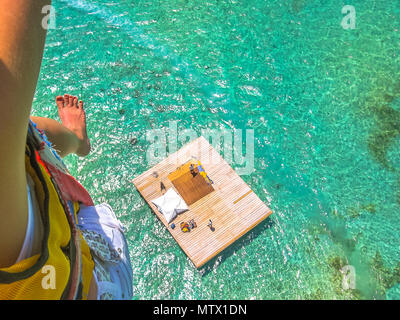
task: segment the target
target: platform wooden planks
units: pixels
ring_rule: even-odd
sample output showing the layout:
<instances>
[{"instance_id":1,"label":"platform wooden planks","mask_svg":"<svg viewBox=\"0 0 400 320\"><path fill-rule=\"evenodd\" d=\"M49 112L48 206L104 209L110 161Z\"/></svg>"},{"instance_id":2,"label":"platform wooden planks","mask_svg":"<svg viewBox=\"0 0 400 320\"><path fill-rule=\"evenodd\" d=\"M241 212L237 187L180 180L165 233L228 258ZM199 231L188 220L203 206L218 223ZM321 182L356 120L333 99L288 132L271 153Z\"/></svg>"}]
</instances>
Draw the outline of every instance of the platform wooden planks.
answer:
<instances>
[{"instance_id":1,"label":"platform wooden planks","mask_svg":"<svg viewBox=\"0 0 400 320\"><path fill-rule=\"evenodd\" d=\"M203 265L270 215L272 211L268 208L208 142L205 138L200 137L185 146L133 180L134 185L180 246L198 269ZM167 176L192 158L196 158L201 162L208 175L213 181L213 191L189 206L190 211L180 214L173 222L176 226L174 230L170 227L164 217L152 203L152 200L162 195L160 181L164 184L167 190L173 186ZM183 233L179 226L182 221L188 222L191 218L195 220L197 226L188 233ZM207 225L210 218L213 222L214 232Z\"/></svg>"}]
</instances>

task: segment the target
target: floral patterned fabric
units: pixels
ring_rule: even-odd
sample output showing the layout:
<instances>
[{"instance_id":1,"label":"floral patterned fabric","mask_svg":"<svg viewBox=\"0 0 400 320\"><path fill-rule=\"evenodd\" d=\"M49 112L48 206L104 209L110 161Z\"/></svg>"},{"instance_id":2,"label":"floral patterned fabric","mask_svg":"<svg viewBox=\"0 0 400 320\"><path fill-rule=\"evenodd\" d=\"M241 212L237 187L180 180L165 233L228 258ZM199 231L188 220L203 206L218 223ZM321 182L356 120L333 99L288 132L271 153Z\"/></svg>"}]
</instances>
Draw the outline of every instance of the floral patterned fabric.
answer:
<instances>
[{"instance_id":1,"label":"floral patterned fabric","mask_svg":"<svg viewBox=\"0 0 400 320\"><path fill-rule=\"evenodd\" d=\"M98 290L98 299L102 300L131 299L133 295L132 280L132 272L128 248L123 232L123 226L116 217L110 206L105 203L100 205L87 207L83 205L78 213L78 226L85 240L90 248L95 265L94 270L94 275L96 279Z\"/></svg>"},{"instance_id":2,"label":"floral patterned fabric","mask_svg":"<svg viewBox=\"0 0 400 320\"><path fill-rule=\"evenodd\" d=\"M84 238L91 250L92 256L95 263L94 272L98 283L103 282L112 282L110 273L106 269L103 265L106 262L115 263L115 264L119 263L120 259L118 252L113 248L109 244L105 238L100 234L94 231L86 230L81 230L82 234ZM115 298L111 292L106 292L99 295L100 300L112 300Z\"/></svg>"}]
</instances>

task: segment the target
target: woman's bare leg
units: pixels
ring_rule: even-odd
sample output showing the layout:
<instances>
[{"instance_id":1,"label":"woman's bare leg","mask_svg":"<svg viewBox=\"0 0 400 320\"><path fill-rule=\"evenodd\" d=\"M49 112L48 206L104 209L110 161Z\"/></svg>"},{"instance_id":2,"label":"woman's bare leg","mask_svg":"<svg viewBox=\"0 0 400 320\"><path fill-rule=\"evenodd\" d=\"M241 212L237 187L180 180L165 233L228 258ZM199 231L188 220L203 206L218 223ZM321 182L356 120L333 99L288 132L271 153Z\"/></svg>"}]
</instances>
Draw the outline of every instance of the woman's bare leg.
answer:
<instances>
[{"instance_id":1,"label":"woman's bare leg","mask_svg":"<svg viewBox=\"0 0 400 320\"><path fill-rule=\"evenodd\" d=\"M43 6L51 4L51 0L0 0L0 7L0 108L0 147L1 151L0 166L0 267L6 267L14 264L19 254L25 237L28 217L27 186L24 158L27 131L30 112L41 64L46 32L42 25L43 16L42 11Z\"/></svg>"},{"instance_id":2,"label":"woman's bare leg","mask_svg":"<svg viewBox=\"0 0 400 320\"><path fill-rule=\"evenodd\" d=\"M51 4L51 0L0 0L0 94L1 98L0 107L0 148L2 152L0 160L0 268L7 267L13 265L18 257L26 234L28 215L27 186L24 158L29 117L33 98L41 65L46 33L42 26L42 7ZM96 290L96 286L92 277L91 291ZM96 293L90 296L96 297Z\"/></svg>"},{"instance_id":3,"label":"woman's bare leg","mask_svg":"<svg viewBox=\"0 0 400 320\"><path fill-rule=\"evenodd\" d=\"M54 147L59 153L62 158L69 154L74 153L80 156L86 156L90 151L90 143L87 134L85 112L83 108L83 101L78 101L77 97L67 95L57 97L56 102L58 109L60 118L62 123L52 119L40 117L31 117L32 121L36 123L39 129L43 130Z\"/></svg>"}]
</instances>

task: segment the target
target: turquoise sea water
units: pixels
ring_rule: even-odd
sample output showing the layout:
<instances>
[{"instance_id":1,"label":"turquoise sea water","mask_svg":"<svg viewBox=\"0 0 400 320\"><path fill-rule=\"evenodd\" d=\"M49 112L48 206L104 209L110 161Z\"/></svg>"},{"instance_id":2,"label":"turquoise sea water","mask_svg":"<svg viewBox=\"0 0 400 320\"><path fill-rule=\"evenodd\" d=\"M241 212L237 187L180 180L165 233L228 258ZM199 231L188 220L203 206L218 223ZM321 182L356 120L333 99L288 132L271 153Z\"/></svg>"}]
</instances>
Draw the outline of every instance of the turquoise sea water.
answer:
<instances>
[{"instance_id":1,"label":"turquoise sea water","mask_svg":"<svg viewBox=\"0 0 400 320\"><path fill-rule=\"evenodd\" d=\"M356 29L344 30L341 26L343 2L330 0L209 0L200 2L192 0L137 1L125 0L54 0L57 28L49 30L41 72L33 107L33 114L58 119L54 100L56 95L68 93L78 96L85 101L92 152L87 158L68 156L65 160L71 171L89 191L97 203L108 202L126 227L134 274L134 299L400 299L400 78L400 3L381 0L354 0L351 4L356 8ZM196 269L140 196L130 180L151 167L145 155L150 145L145 136L150 129L169 128L169 121L178 121L179 131L193 128L199 135L202 129L255 129L255 172L241 176L274 212L272 216L201 269ZM343 289L340 270L345 264L355 267L356 290ZM135 146L128 143L134 135L139 140Z\"/></svg>"}]
</instances>

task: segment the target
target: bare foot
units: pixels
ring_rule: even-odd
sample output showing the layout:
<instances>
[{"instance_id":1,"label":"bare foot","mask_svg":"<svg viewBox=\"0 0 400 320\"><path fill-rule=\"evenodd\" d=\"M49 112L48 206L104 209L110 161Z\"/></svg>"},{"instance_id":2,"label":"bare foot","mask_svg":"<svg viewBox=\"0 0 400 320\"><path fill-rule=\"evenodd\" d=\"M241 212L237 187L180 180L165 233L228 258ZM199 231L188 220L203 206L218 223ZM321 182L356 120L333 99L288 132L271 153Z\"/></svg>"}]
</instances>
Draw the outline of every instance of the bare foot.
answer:
<instances>
[{"instance_id":1,"label":"bare foot","mask_svg":"<svg viewBox=\"0 0 400 320\"><path fill-rule=\"evenodd\" d=\"M79 156L85 156L89 153L91 148L89 139L87 135L86 122L86 117L85 112L83 108L83 102L80 100L78 104L78 98L67 94L63 96L57 96L56 101L60 118L63 125L76 134L80 142L80 144L76 153Z\"/></svg>"}]
</instances>

